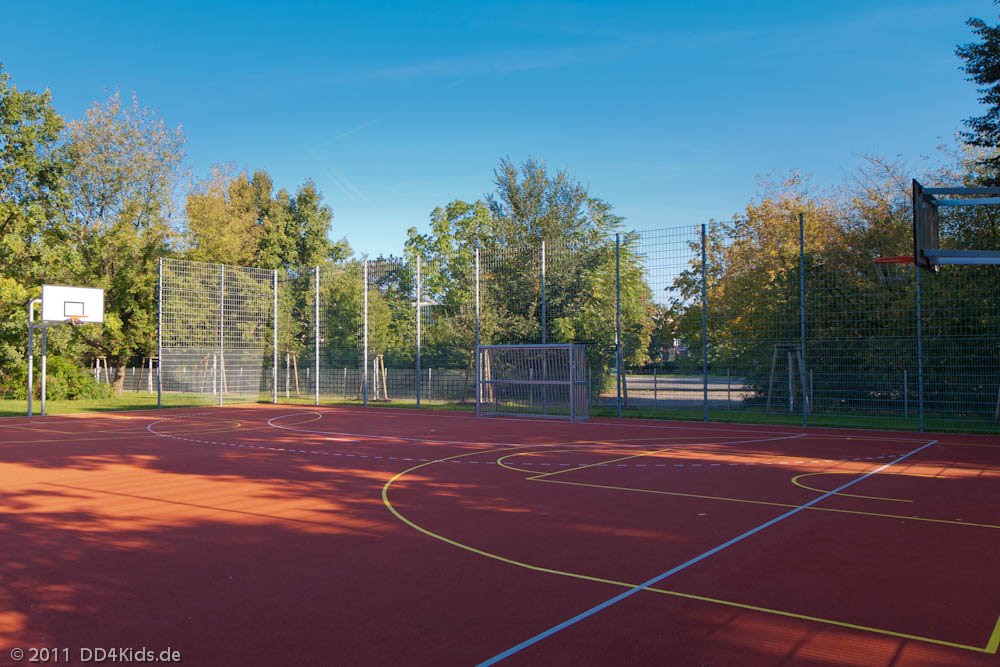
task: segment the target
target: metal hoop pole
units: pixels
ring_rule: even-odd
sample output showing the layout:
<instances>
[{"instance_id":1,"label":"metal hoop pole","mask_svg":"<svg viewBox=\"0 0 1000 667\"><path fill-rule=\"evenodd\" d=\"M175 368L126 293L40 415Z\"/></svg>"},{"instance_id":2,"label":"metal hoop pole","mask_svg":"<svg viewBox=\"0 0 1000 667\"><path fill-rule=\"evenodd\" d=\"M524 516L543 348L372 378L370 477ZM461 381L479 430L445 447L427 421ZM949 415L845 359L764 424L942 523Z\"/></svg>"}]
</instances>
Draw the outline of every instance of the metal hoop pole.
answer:
<instances>
[{"instance_id":1,"label":"metal hoop pole","mask_svg":"<svg viewBox=\"0 0 1000 667\"><path fill-rule=\"evenodd\" d=\"M40 412L41 416L46 416L46 393L47 359L47 326L44 322L41 324L42 332L41 370L40 389Z\"/></svg>"},{"instance_id":2,"label":"metal hoop pole","mask_svg":"<svg viewBox=\"0 0 1000 667\"><path fill-rule=\"evenodd\" d=\"M27 387L27 416L33 416L33 382L34 368L33 364L34 344L34 331L35 327L34 318L34 304L41 303L41 299L31 299L28 305L29 324L28 331L28 364Z\"/></svg>"},{"instance_id":3,"label":"metal hoop pole","mask_svg":"<svg viewBox=\"0 0 1000 667\"><path fill-rule=\"evenodd\" d=\"M922 332L921 297L921 268L914 266L915 278L916 306L916 335L917 349L918 419L919 431L923 433L925 429L924 400L924 384L923 361Z\"/></svg>"},{"instance_id":4,"label":"metal hoop pole","mask_svg":"<svg viewBox=\"0 0 1000 667\"><path fill-rule=\"evenodd\" d=\"M708 398L708 363L707 359L708 349L707 331L708 327L707 322L707 237L706 224L701 224L701 279L702 315L702 355L703 377L703 421L709 421Z\"/></svg>"}]
</instances>

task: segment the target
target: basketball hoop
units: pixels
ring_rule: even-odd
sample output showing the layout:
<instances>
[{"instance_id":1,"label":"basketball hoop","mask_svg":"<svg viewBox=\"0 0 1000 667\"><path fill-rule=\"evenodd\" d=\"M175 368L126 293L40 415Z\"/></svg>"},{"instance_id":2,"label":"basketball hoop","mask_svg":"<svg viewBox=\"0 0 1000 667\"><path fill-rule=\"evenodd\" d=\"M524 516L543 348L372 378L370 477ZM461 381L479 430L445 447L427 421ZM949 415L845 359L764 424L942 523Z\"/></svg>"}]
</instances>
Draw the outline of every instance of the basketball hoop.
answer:
<instances>
[{"instance_id":1,"label":"basketball hoop","mask_svg":"<svg viewBox=\"0 0 1000 667\"><path fill-rule=\"evenodd\" d=\"M898 287L906 284L911 281L911 273L907 266L916 264L914 256L888 256L886 257L878 257L873 260L880 279L886 285L892 287Z\"/></svg>"},{"instance_id":2,"label":"basketball hoop","mask_svg":"<svg viewBox=\"0 0 1000 667\"><path fill-rule=\"evenodd\" d=\"M76 327L86 323L88 316L86 315L70 315L66 321L69 324L74 327Z\"/></svg>"}]
</instances>

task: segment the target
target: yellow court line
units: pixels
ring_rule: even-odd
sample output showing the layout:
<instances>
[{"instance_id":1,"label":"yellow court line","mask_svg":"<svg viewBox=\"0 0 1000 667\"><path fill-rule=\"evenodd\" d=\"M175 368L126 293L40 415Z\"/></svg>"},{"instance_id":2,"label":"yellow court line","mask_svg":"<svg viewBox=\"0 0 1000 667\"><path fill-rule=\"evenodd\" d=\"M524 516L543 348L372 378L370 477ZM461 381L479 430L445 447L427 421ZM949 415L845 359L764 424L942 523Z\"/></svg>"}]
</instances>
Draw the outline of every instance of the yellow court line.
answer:
<instances>
[{"instance_id":1,"label":"yellow court line","mask_svg":"<svg viewBox=\"0 0 1000 667\"><path fill-rule=\"evenodd\" d=\"M818 472L801 474L794 477L790 480L792 484L801 488L807 490L822 494L830 493L829 491L808 486L798 481L802 478L817 475L842 474L849 474L854 475L855 473L832 471L834 472ZM904 499L863 495L846 493L834 493L830 495L883 501L913 503L914 501L910 499Z\"/></svg>"},{"instance_id":2,"label":"yellow court line","mask_svg":"<svg viewBox=\"0 0 1000 667\"><path fill-rule=\"evenodd\" d=\"M581 451L573 449L547 449L536 452L517 452L506 455L497 459L495 462L503 468L513 471L528 474L534 476L527 479L537 479L572 471L577 471L601 465L605 465L634 458L639 458L654 453L668 450L657 450L644 452L621 457L619 458L573 467L569 467L548 473L542 473L535 475L536 470L526 470L513 467L502 462L514 456L519 456L527 454L538 454L559 453L573 451Z\"/></svg>"},{"instance_id":3,"label":"yellow court line","mask_svg":"<svg viewBox=\"0 0 1000 667\"><path fill-rule=\"evenodd\" d=\"M938 444L957 446L977 447L994 448L1000 448L1000 445L994 444L983 443L961 442L942 442Z\"/></svg>"},{"instance_id":4,"label":"yellow court line","mask_svg":"<svg viewBox=\"0 0 1000 667\"><path fill-rule=\"evenodd\" d=\"M509 558L462 543L429 530L406 517L394 506L389 498L389 489L399 480L411 473L428 466L482 453L470 452L419 464L396 474L382 486L382 500L385 507L401 522L420 533L455 547L499 562L534 571L630 589L635 588L638 584L597 577L569 571L543 567ZM726 606L851 629L981 653L995 654L1000 644L1000 618L985 647L964 644L911 634L801 614L665 589L649 587L643 590L655 593L707 602ZM529 446L506 448L489 452L495 453L531 447ZM541 480L559 484L577 484L572 482Z\"/></svg>"},{"instance_id":5,"label":"yellow court line","mask_svg":"<svg viewBox=\"0 0 1000 667\"><path fill-rule=\"evenodd\" d=\"M667 491L610 485L606 485L549 479L553 476L564 473L580 471L584 469L671 450L671 448L613 459L607 461L530 476L525 481L537 481L618 491L633 492L740 503L786 508L795 508L799 505L778 502L688 493ZM1000 525L880 513L815 506L809 506L807 510L914 521L993 529L1000 529ZM524 454L524 452L513 452L497 459L497 464L508 470L529 474L535 472L512 467L502 462L510 457ZM893 499L864 496L854 496L860 498L872 498L886 500L897 500ZM914 502L906 500L898 500L902 502Z\"/></svg>"},{"instance_id":6,"label":"yellow court line","mask_svg":"<svg viewBox=\"0 0 1000 667\"><path fill-rule=\"evenodd\" d=\"M57 429L24 425L16 425L0 424L0 430L9 428L12 429L18 429L33 432L48 432L66 434L72 433L72 431L65 431Z\"/></svg>"},{"instance_id":7,"label":"yellow court line","mask_svg":"<svg viewBox=\"0 0 1000 667\"><path fill-rule=\"evenodd\" d=\"M529 480L551 483L594 488L608 490L644 493L741 503L770 506L785 508L795 508L799 505L757 500L658 490L606 485L559 480L527 478ZM968 527L973 527L993 529L1000 529L1000 525L900 515L823 507L814 505L804 510L847 514L883 518L888 518L912 521L947 524Z\"/></svg>"},{"instance_id":8,"label":"yellow court line","mask_svg":"<svg viewBox=\"0 0 1000 667\"><path fill-rule=\"evenodd\" d=\"M512 471L531 475L535 473L535 470L525 470L520 468L516 468L511 465L506 464L504 461L509 458L516 456L521 456L527 454L534 453L536 452L516 452L496 459L495 463L502 468ZM559 453L577 450L569 450L560 449L556 450L547 450L539 453Z\"/></svg>"},{"instance_id":9,"label":"yellow court line","mask_svg":"<svg viewBox=\"0 0 1000 667\"><path fill-rule=\"evenodd\" d=\"M253 428L242 428L242 424L234 421L231 425L223 427L207 429L201 428L191 431L178 431L167 434L148 431L145 427L138 430L125 432L115 431L110 434L95 434L88 437L56 438L24 440L18 441L6 441L2 444L42 444L61 443L72 444L93 441L133 439L147 435L171 436L196 435L241 430L245 432L261 430L265 427Z\"/></svg>"},{"instance_id":10,"label":"yellow court line","mask_svg":"<svg viewBox=\"0 0 1000 667\"><path fill-rule=\"evenodd\" d=\"M996 654L1000 645L1000 617L997 622L986 646L985 652L993 654Z\"/></svg>"},{"instance_id":11,"label":"yellow court line","mask_svg":"<svg viewBox=\"0 0 1000 667\"><path fill-rule=\"evenodd\" d=\"M653 450L648 450L643 452L586 465L573 468L567 468L547 473L543 473L527 478L529 481L540 480L550 477L568 472L575 472L599 466L603 466L627 460L639 458L672 450L675 447L663 448Z\"/></svg>"},{"instance_id":12,"label":"yellow court line","mask_svg":"<svg viewBox=\"0 0 1000 667\"><path fill-rule=\"evenodd\" d=\"M312 415L314 418L303 421L290 424L289 426L299 426L315 422L320 420L323 418L323 414L315 411L304 411L290 414L285 416L288 417L303 415ZM270 421L283 418L279 415L278 417L273 417Z\"/></svg>"}]
</instances>

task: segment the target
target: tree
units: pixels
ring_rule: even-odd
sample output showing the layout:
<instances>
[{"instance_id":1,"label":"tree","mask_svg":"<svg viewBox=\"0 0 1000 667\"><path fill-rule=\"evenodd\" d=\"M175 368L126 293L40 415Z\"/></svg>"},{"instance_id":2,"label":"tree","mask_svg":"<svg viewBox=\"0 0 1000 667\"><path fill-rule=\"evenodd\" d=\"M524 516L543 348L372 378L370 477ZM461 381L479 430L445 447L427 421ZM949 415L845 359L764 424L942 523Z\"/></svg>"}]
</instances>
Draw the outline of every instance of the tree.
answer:
<instances>
[{"instance_id":1,"label":"tree","mask_svg":"<svg viewBox=\"0 0 1000 667\"><path fill-rule=\"evenodd\" d=\"M59 146L59 139L64 123L52 106L50 93L21 90L10 84L10 76L0 67L0 387L9 384L6 379L25 359L24 341L26 322L25 306L30 298L39 296L36 287L44 273L44 265L54 263L60 253L52 244L41 241L59 205L63 193L62 176L65 166L64 155Z\"/></svg>"},{"instance_id":2,"label":"tree","mask_svg":"<svg viewBox=\"0 0 1000 667\"><path fill-rule=\"evenodd\" d=\"M541 243L546 243L546 342L588 342L596 379L612 366L615 324L615 233L623 223L610 204L592 195L564 169L550 175L543 162L529 159L519 166L505 158L494 172L495 191L479 202L454 201L431 212L431 233L422 235L410 229L406 254L424 258L423 273L428 296L436 303L434 320L426 335L428 357L449 360L465 367L471 366L475 321L475 249L480 250L480 340L484 343L536 343L542 340ZM627 236L622 253L623 337L627 341L629 362L644 363L651 327L651 293L643 281L633 238Z\"/></svg>"},{"instance_id":3,"label":"tree","mask_svg":"<svg viewBox=\"0 0 1000 667\"><path fill-rule=\"evenodd\" d=\"M330 236L332 231L333 215L332 209L324 203L322 195L311 180L307 180L296 191L294 197L285 199L283 204L289 212L288 235L294 248L294 257L286 257L284 261L292 261L301 266L311 266L330 261L341 261L350 256L351 250L345 238L331 243Z\"/></svg>"},{"instance_id":4,"label":"tree","mask_svg":"<svg viewBox=\"0 0 1000 667\"><path fill-rule=\"evenodd\" d=\"M273 180L265 170L257 169L252 175L227 167L216 166L209 177L196 183L188 195L185 207L188 254L191 260L271 268L307 267L344 259L351 253L345 240L334 243L329 240L332 227L333 213L311 181L306 181L293 196L283 189L273 192Z\"/></svg>"},{"instance_id":5,"label":"tree","mask_svg":"<svg viewBox=\"0 0 1000 667\"><path fill-rule=\"evenodd\" d=\"M259 241L256 231L258 214L254 199L254 190L245 172L235 173L231 166L214 166L209 177L195 183L188 195L185 204L188 257L194 261L227 263L238 265L253 265L257 258Z\"/></svg>"},{"instance_id":6,"label":"tree","mask_svg":"<svg viewBox=\"0 0 1000 667\"><path fill-rule=\"evenodd\" d=\"M116 370L114 389L121 393L127 363L155 350L157 261L169 251L174 238L171 217L175 189L180 179L184 137L180 128L170 129L154 112L141 106L134 96L129 104L117 93L90 108L83 119L69 123L67 145L70 162L66 183L69 205L58 225L58 233L64 244L63 259L67 278L79 284L105 288L105 323L98 333L80 329L78 334L95 353L103 355Z\"/></svg>"},{"instance_id":7,"label":"tree","mask_svg":"<svg viewBox=\"0 0 1000 667\"><path fill-rule=\"evenodd\" d=\"M986 114L965 120L968 131L962 133L963 138L970 144L990 149L989 153L981 159L981 164L987 170L983 175L983 181L991 185L1000 184L1000 155L997 151L1000 146L1000 25L989 25L980 18L970 18L967 23L981 40L956 47L956 54L964 61L964 70L969 76L969 80L977 84L980 95L980 102L987 106Z\"/></svg>"}]
</instances>

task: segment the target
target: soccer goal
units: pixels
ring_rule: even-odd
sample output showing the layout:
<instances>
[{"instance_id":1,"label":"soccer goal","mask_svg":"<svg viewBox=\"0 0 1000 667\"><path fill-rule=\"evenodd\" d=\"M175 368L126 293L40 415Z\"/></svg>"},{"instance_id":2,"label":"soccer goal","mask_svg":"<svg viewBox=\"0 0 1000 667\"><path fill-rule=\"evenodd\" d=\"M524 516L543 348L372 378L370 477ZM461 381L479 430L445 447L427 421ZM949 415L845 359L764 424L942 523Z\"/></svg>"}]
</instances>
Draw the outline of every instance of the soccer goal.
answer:
<instances>
[{"instance_id":1,"label":"soccer goal","mask_svg":"<svg viewBox=\"0 0 1000 667\"><path fill-rule=\"evenodd\" d=\"M477 416L532 416L557 418L579 421L588 419L590 398L586 352L585 346L577 344L543 344L539 345L482 345L477 347Z\"/></svg>"}]
</instances>

